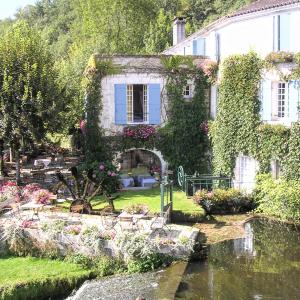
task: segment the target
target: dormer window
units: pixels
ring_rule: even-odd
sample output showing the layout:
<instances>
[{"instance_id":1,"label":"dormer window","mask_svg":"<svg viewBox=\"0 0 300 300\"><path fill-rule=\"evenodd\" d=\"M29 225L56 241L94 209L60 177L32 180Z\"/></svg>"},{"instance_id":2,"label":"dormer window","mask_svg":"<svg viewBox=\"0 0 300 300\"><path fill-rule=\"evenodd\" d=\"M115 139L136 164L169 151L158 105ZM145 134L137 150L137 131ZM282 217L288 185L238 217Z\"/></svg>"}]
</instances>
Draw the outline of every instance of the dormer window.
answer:
<instances>
[{"instance_id":1,"label":"dormer window","mask_svg":"<svg viewBox=\"0 0 300 300\"><path fill-rule=\"evenodd\" d=\"M183 93L184 98L191 98L192 96L192 86L191 84L187 84L184 88Z\"/></svg>"}]
</instances>

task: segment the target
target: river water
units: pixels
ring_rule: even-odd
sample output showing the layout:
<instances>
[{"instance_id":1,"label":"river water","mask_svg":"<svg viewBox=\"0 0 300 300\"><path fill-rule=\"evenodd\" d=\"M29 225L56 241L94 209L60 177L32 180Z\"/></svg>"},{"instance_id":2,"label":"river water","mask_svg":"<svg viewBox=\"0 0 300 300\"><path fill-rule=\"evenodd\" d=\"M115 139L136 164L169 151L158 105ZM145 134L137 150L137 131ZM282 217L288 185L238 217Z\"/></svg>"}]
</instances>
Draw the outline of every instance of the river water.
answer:
<instances>
[{"instance_id":1,"label":"river water","mask_svg":"<svg viewBox=\"0 0 300 300\"><path fill-rule=\"evenodd\" d=\"M246 238L227 241L212 245L209 251L208 258L205 262L193 263L189 264L183 277L176 294L176 299L197 300L203 299L226 300L244 300L252 299L256 300L265 299L281 299L285 300L300 299L300 231L294 226L272 222L265 219L255 219L245 224L247 233Z\"/></svg>"}]
</instances>

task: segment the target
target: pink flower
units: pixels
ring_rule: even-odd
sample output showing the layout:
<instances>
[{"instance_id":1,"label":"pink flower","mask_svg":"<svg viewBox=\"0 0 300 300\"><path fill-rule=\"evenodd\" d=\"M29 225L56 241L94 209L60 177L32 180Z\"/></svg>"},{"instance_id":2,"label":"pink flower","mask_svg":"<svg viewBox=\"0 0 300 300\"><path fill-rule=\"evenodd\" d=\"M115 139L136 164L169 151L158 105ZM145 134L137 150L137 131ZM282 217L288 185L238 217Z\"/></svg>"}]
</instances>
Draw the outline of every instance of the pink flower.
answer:
<instances>
[{"instance_id":1,"label":"pink flower","mask_svg":"<svg viewBox=\"0 0 300 300\"><path fill-rule=\"evenodd\" d=\"M107 172L108 176L111 176L113 174L111 173L113 172L109 171Z\"/></svg>"},{"instance_id":2,"label":"pink flower","mask_svg":"<svg viewBox=\"0 0 300 300\"><path fill-rule=\"evenodd\" d=\"M214 195L214 193L212 192L208 192L207 195L208 198L212 198Z\"/></svg>"},{"instance_id":3,"label":"pink flower","mask_svg":"<svg viewBox=\"0 0 300 300\"><path fill-rule=\"evenodd\" d=\"M52 195L48 190L44 189L42 189L35 191L33 194L33 198L35 203L40 204L49 204Z\"/></svg>"},{"instance_id":4,"label":"pink flower","mask_svg":"<svg viewBox=\"0 0 300 300\"><path fill-rule=\"evenodd\" d=\"M85 120L81 120L79 125L81 130L83 134L86 134L86 128L87 122Z\"/></svg>"},{"instance_id":5,"label":"pink flower","mask_svg":"<svg viewBox=\"0 0 300 300\"><path fill-rule=\"evenodd\" d=\"M116 175L115 171L114 173L113 171L111 174L112 177L115 177Z\"/></svg>"},{"instance_id":6,"label":"pink flower","mask_svg":"<svg viewBox=\"0 0 300 300\"><path fill-rule=\"evenodd\" d=\"M100 171L103 171L105 168L106 167L102 164L101 163L99 167Z\"/></svg>"}]
</instances>

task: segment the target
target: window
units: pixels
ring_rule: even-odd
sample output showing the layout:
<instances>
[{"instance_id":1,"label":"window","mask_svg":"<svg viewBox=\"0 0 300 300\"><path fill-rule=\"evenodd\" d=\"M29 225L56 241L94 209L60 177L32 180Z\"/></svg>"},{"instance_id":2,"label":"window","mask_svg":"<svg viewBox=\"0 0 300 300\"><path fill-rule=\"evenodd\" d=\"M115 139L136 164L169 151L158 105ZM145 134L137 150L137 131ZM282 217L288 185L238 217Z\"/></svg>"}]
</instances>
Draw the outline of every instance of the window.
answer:
<instances>
[{"instance_id":1,"label":"window","mask_svg":"<svg viewBox=\"0 0 300 300\"><path fill-rule=\"evenodd\" d=\"M279 179L281 172L281 168L280 161L276 159L275 159L271 161L271 169L272 177L275 179Z\"/></svg>"},{"instance_id":2,"label":"window","mask_svg":"<svg viewBox=\"0 0 300 300\"><path fill-rule=\"evenodd\" d=\"M290 49L290 32L291 28L290 23L290 14L282 14L273 17L273 50L276 51L289 51Z\"/></svg>"},{"instance_id":3,"label":"window","mask_svg":"<svg viewBox=\"0 0 300 300\"><path fill-rule=\"evenodd\" d=\"M183 92L184 99L185 98L191 98L192 96L192 86L189 84L185 86Z\"/></svg>"},{"instance_id":4,"label":"window","mask_svg":"<svg viewBox=\"0 0 300 300\"><path fill-rule=\"evenodd\" d=\"M141 85L135 84L133 85L127 85L127 122L130 123L143 123L148 121L148 86L146 85Z\"/></svg>"},{"instance_id":5,"label":"window","mask_svg":"<svg viewBox=\"0 0 300 300\"><path fill-rule=\"evenodd\" d=\"M216 44L216 59L219 63L220 59L220 34L218 33L217 32L215 36Z\"/></svg>"},{"instance_id":6,"label":"window","mask_svg":"<svg viewBox=\"0 0 300 300\"><path fill-rule=\"evenodd\" d=\"M287 84L282 82L281 82L279 84L278 82L277 97L277 116L280 118L284 118L286 115L287 94L286 87Z\"/></svg>"}]
</instances>

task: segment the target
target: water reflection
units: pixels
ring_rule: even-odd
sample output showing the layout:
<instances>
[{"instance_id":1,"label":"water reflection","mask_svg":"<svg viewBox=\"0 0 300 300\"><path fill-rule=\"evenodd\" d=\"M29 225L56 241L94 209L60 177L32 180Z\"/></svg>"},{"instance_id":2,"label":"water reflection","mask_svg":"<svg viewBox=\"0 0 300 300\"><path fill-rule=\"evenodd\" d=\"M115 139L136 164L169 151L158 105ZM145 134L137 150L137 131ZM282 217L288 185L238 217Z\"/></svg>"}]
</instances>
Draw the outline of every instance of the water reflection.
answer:
<instances>
[{"instance_id":1,"label":"water reflection","mask_svg":"<svg viewBox=\"0 0 300 300\"><path fill-rule=\"evenodd\" d=\"M207 261L203 263L196 263L190 264L177 293L177 299L220 299L224 300L261 299L300 299L300 232L294 227L259 219L246 223L245 227L247 234L245 238L221 243L212 246Z\"/></svg>"}]
</instances>

